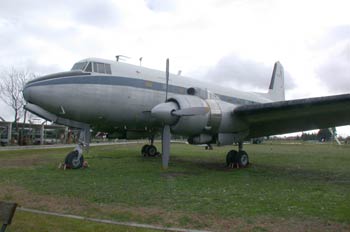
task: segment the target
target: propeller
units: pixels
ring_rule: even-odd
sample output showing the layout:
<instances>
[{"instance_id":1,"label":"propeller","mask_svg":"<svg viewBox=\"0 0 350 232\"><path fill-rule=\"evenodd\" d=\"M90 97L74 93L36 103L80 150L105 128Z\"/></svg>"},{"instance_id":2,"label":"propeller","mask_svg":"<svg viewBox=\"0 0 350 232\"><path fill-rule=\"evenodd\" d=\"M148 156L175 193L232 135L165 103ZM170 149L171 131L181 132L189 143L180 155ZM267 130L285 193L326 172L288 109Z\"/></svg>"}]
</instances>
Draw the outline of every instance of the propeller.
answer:
<instances>
[{"instance_id":1,"label":"propeller","mask_svg":"<svg viewBox=\"0 0 350 232\"><path fill-rule=\"evenodd\" d=\"M175 110L171 112L171 115L176 116L190 116L206 114L208 111L209 113L209 108L207 107L191 107L193 108L188 108L177 110Z\"/></svg>"},{"instance_id":2,"label":"propeller","mask_svg":"<svg viewBox=\"0 0 350 232\"><path fill-rule=\"evenodd\" d=\"M166 91L165 89L166 93L165 102L167 101L168 97L168 90L169 76L169 58L167 58L166 63Z\"/></svg>"},{"instance_id":3,"label":"propeller","mask_svg":"<svg viewBox=\"0 0 350 232\"><path fill-rule=\"evenodd\" d=\"M170 121L169 123L165 123L163 128L162 135L162 165L165 170L166 168L167 170L169 161L170 153L170 141L171 143ZM169 58L167 58L166 63L166 77L165 102L166 102L168 98L168 94L169 74Z\"/></svg>"},{"instance_id":4,"label":"propeller","mask_svg":"<svg viewBox=\"0 0 350 232\"><path fill-rule=\"evenodd\" d=\"M189 116L200 115L205 114L209 112L209 107L193 107L181 109L177 103L168 100L169 78L169 58L166 61L166 79L165 98L165 102L157 105L151 109L151 113L152 117L156 119L163 124L162 135L162 164L164 169L167 169L170 155L170 147L171 133L170 126L175 124L178 121L179 117L185 116Z\"/></svg>"}]
</instances>

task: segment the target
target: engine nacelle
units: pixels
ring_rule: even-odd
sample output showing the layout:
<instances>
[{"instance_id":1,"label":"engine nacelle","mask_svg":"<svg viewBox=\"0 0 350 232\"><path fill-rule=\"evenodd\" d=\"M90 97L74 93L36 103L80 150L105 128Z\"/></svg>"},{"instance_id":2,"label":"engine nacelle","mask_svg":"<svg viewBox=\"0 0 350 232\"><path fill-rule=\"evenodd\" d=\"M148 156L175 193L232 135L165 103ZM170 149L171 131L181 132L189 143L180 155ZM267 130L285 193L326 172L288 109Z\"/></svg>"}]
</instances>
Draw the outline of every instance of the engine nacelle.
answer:
<instances>
[{"instance_id":1,"label":"engine nacelle","mask_svg":"<svg viewBox=\"0 0 350 232\"><path fill-rule=\"evenodd\" d=\"M173 97L168 100L168 102L173 102L177 104L179 109L181 110L193 108L202 107L208 108L208 112L204 114L200 114L185 116L179 116L177 122L171 125L171 131L176 134L189 135L187 136L198 135L203 131L207 125L210 117L210 110L207 103L202 99L196 96L184 95L179 95Z\"/></svg>"},{"instance_id":2,"label":"engine nacelle","mask_svg":"<svg viewBox=\"0 0 350 232\"><path fill-rule=\"evenodd\" d=\"M176 95L169 99L168 99L166 103L162 103L154 107L151 111L152 116L161 124L170 126L172 133L188 136L190 137L192 142L196 144L204 144L213 141L213 139L203 135L209 135L216 138L218 134L222 133L231 134L246 130L244 122L240 122L240 120L233 117L232 115L233 109L237 106L217 99L203 99L197 96L189 95ZM219 142L226 143L221 138Z\"/></svg>"},{"instance_id":3,"label":"engine nacelle","mask_svg":"<svg viewBox=\"0 0 350 232\"><path fill-rule=\"evenodd\" d=\"M208 134L202 134L192 137L188 138L188 143L191 144L207 144L215 142L213 136Z\"/></svg>"}]
</instances>

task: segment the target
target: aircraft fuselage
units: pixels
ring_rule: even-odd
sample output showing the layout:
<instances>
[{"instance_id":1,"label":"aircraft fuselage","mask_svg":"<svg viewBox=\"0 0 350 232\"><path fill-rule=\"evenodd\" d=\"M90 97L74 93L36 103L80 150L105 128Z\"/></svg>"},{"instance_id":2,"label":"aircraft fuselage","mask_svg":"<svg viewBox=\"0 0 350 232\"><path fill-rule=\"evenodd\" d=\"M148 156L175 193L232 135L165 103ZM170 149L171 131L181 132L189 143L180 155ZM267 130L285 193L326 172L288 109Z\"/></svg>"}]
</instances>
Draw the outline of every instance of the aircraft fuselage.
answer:
<instances>
[{"instance_id":1,"label":"aircraft fuselage","mask_svg":"<svg viewBox=\"0 0 350 232\"><path fill-rule=\"evenodd\" d=\"M126 128L129 130L144 130L155 125L155 123L150 116L150 110L155 106L165 101L165 74L164 72L133 65L111 61L91 59L87 59L80 62L94 62L107 63L111 65L111 74L92 72L88 72L81 70L53 74L38 78L28 83L23 91L25 99L30 103L37 105L51 113L64 118L86 123L101 129L122 128ZM240 105L252 103L261 103L270 102L271 100L258 93L248 93L235 90L177 75L170 75L169 88L169 98L175 95L187 95L188 88L197 88L204 92L208 98L220 99L222 101L235 105Z\"/></svg>"}]
</instances>

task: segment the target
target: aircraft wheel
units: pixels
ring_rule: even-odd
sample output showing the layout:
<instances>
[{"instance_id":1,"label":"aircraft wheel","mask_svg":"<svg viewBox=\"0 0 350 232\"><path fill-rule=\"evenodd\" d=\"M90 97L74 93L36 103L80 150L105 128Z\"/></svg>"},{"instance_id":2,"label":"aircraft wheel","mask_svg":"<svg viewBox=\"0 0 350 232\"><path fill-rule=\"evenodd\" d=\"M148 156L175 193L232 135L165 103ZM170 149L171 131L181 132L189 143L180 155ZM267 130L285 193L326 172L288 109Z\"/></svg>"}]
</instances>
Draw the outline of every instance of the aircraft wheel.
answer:
<instances>
[{"instance_id":1,"label":"aircraft wheel","mask_svg":"<svg viewBox=\"0 0 350 232\"><path fill-rule=\"evenodd\" d=\"M229 166L236 163L236 159L238 152L236 150L232 150L228 152L226 158L226 162L227 166Z\"/></svg>"},{"instance_id":2,"label":"aircraft wheel","mask_svg":"<svg viewBox=\"0 0 350 232\"><path fill-rule=\"evenodd\" d=\"M153 157L157 155L157 148L153 145L149 145L147 153L148 153L148 156Z\"/></svg>"},{"instance_id":3,"label":"aircraft wheel","mask_svg":"<svg viewBox=\"0 0 350 232\"><path fill-rule=\"evenodd\" d=\"M247 167L249 163L249 159L248 155L245 151L241 150L243 151L239 151L237 156L237 160L236 161L241 168Z\"/></svg>"},{"instance_id":4,"label":"aircraft wheel","mask_svg":"<svg viewBox=\"0 0 350 232\"><path fill-rule=\"evenodd\" d=\"M67 165L71 168L73 169L77 169L82 167L84 162L84 159L82 155L80 156L82 157L78 158L78 151L72 151L66 156L65 163Z\"/></svg>"},{"instance_id":5,"label":"aircraft wheel","mask_svg":"<svg viewBox=\"0 0 350 232\"><path fill-rule=\"evenodd\" d=\"M143 146L141 150L141 155L146 157L147 155L148 157L148 149L150 145L147 144Z\"/></svg>"}]
</instances>

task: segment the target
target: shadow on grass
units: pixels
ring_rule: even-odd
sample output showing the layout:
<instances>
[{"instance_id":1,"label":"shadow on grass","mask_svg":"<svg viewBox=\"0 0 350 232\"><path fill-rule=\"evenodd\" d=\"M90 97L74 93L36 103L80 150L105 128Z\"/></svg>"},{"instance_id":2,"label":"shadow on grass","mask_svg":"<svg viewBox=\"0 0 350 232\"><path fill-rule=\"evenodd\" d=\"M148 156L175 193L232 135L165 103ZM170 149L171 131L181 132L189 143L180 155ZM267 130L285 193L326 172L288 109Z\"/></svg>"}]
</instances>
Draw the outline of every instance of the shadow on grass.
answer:
<instances>
[{"instance_id":1,"label":"shadow on grass","mask_svg":"<svg viewBox=\"0 0 350 232\"><path fill-rule=\"evenodd\" d=\"M296 180L300 180L319 181L332 183L339 184L350 184L350 177L349 173L339 173L336 169L333 171L324 170L308 169L304 167L290 167L278 166L266 164L256 164L252 166L256 172L260 172L262 176L263 175L274 175L279 178L286 178Z\"/></svg>"},{"instance_id":2,"label":"shadow on grass","mask_svg":"<svg viewBox=\"0 0 350 232\"><path fill-rule=\"evenodd\" d=\"M119 160L123 158L124 157L116 156L103 156L95 155L93 156L89 156L83 157L87 160L100 159L112 159Z\"/></svg>"},{"instance_id":3,"label":"shadow on grass","mask_svg":"<svg viewBox=\"0 0 350 232\"><path fill-rule=\"evenodd\" d=\"M173 158L173 162L182 166L187 169L192 170L187 174L194 173L198 174L207 172L235 172L240 174L245 173L249 175L270 178L274 178L290 180L299 181L318 181L336 184L346 185L350 185L350 173L340 173L335 170L331 171L322 170L308 169L304 167L292 167L280 166L258 163L250 163L248 167L244 168L233 168L227 167L225 163L217 161L199 160L193 160L178 158Z\"/></svg>"}]
</instances>

